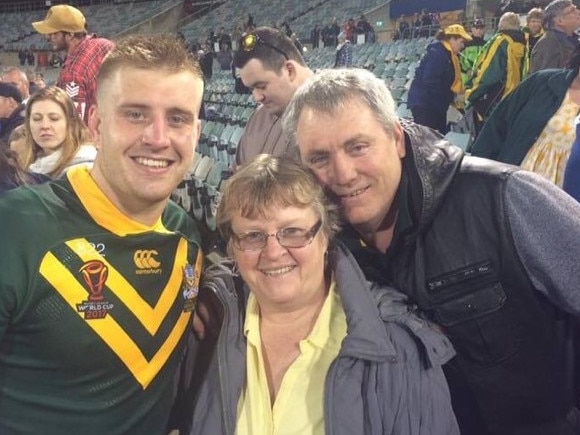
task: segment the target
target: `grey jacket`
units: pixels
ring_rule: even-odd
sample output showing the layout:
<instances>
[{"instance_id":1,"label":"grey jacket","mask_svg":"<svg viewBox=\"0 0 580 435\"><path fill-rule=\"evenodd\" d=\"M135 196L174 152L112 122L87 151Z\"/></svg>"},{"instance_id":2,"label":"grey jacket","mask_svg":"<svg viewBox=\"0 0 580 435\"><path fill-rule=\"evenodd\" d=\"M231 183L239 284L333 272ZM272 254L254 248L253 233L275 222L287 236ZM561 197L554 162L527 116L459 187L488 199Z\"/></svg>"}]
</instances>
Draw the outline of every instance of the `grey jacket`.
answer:
<instances>
[{"instance_id":1,"label":"grey jacket","mask_svg":"<svg viewBox=\"0 0 580 435\"><path fill-rule=\"evenodd\" d=\"M567 37L565 33L554 30L547 30L534 47L531 54L530 69L530 73L549 68L566 68L571 58L575 47L572 42L572 39Z\"/></svg>"},{"instance_id":2,"label":"grey jacket","mask_svg":"<svg viewBox=\"0 0 580 435\"><path fill-rule=\"evenodd\" d=\"M332 364L326 378L324 412L326 434L376 435L381 434L414 435L447 435L460 434L451 406L449 391L441 368L455 353L449 341L425 321L411 313L405 296L388 287L371 287L353 258L341 244L333 248L330 256L331 268L334 272L338 291L346 314L348 332L338 356ZM244 386L246 362L246 342L243 332L247 288L236 290L230 269L220 264L207 270L204 277L203 290L215 292L223 307L223 322L207 374L199 389L193 414L193 423L188 434L235 434L238 402ZM207 355L211 350L201 348L198 355Z\"/></svg>"}]
</instances>

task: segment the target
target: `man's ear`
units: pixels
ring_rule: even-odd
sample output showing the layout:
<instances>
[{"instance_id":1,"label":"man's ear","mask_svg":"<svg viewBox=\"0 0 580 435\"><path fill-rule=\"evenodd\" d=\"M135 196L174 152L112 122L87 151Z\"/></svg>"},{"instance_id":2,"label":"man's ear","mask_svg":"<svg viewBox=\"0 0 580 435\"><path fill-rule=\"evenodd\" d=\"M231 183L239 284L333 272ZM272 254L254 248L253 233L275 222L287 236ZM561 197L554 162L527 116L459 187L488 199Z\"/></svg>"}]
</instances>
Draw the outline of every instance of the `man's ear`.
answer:
<instances>
[{"instance_id":1,"label":"man's ear","mask_svg":"<svg viewBox=\"0 0 580 435\"><path fill-rule=\"evenodd\" d=\"M284 68L288 74L290 81L294 81L296 79L297 75L297 70L295 62L291 60L289 60L285 62Z\"/></svg>"},{"instance_id":2,"label":"man's ear","mask_svg":"<svg viewBox=\"0 0 580 435\"><path fill-rule=\"evenodd\" d=\"M94 142L96 147L98 148L101 138L100 130L101 120L98 109L97 105L92 105L89 110L89 115L88 124L89 130L91 134L92 139Z\"/></svg>"}]
</instances>

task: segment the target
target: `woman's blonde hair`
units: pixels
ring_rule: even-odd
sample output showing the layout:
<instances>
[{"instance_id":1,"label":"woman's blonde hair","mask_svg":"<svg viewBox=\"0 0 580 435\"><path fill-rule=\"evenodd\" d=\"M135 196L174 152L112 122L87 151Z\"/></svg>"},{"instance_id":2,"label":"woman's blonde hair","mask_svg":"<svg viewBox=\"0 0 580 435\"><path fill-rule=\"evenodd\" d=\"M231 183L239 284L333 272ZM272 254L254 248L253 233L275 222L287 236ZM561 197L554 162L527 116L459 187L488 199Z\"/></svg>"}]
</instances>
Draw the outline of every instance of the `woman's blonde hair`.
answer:
<instances>
[{"instance_id":1,"label":"woman's blonde hair","mask_svg":"<svg viewBox=\"0 0 580 435\"><path fill-rule=\"evenodd\" d=\"M69 164L77 152L81 145L90 141L90 134L88 129L78 114L75 109L74 103L66 93L65 91L57 87L52 86L40 89L30 97L26 107L26 114L25 123L27 148L24 157L24 162L25 168L28 168L33 162L37 160L42 150L40 146L33 139L30 127L31 113L33 107L36 102L48 100L54 102L60 106L64 113L67 123L67 131L65 139L61 146L62 153L55 167L48 175L54 177L61 173Z\"/></svg>"},{"instance_id":2,"label":"woman's blonde hair","mask_svg":"<svg viewBox=\"0 0 580 435\"><path fill-rule=\"evenodd\" d=\"M498 31L513 30L519 30L521 27L519 16L513 12L505 12L501 17L498 23Z\"/></svg>"}]
</instances>

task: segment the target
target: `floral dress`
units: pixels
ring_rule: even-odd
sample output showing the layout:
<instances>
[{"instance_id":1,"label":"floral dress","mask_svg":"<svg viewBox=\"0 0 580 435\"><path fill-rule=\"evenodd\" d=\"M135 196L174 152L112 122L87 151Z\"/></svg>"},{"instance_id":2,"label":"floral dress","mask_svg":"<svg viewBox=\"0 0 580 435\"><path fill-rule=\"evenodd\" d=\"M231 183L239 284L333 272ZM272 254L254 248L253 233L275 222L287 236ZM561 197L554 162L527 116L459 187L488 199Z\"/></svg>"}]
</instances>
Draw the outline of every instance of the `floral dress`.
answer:
<instances>
[{"instance_id":1,"label":"floral dress","mask_svg":"<svg viewBox=\"0 0 580 435\"><path fill-rule=\"evenodd\" d=\"M537 140L528 152L521 164L523 169L535 172L543 176L562 188L565 168L569 157L572 145L575 141L576 135L574 120L578 114L580 106L571 99L569 93L567 93L560 107L547 123Z\"/></svg>"}]
</instances>

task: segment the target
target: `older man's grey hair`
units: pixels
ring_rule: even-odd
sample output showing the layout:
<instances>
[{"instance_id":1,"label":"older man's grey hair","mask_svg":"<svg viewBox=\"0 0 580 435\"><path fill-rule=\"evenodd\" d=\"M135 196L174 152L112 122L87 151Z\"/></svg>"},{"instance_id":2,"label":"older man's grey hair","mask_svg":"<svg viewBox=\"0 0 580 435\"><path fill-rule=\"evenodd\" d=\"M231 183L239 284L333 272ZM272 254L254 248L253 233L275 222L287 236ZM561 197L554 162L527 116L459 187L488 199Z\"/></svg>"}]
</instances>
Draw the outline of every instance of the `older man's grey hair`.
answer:
<instances>
[{"instance_id":1,"label":"older man's grey hair","mask_svg":"<svg viewBox=\"0 0 580 435\"><path fill-rule=\"evenodd\" d=\"M386 132L392 135L397 119L395 111L395 104L391 94L384 82L367 70L349 68L351 69L336 69L320 71L305 82L296 92L286 110L283 119L283 128L290 139L296 144L296 132L299 118L304 109L310 109L316 112L333 115L339 112L353 110L352 104L353 100L357 100L368 106Z\"/></svg>"},{"instance_id":2,"label":"older man's grey hair","mask_svg":"<svg viewBox=\"0 0 580 435\"><path fill-rule=\"evenodd\" d=\"M554 29L554 20L561 15L564 10L569 7L574 5L571 0L554 0L548 4L544 10L543 25L544 29Z\"/></svg>"}]
</instances>

